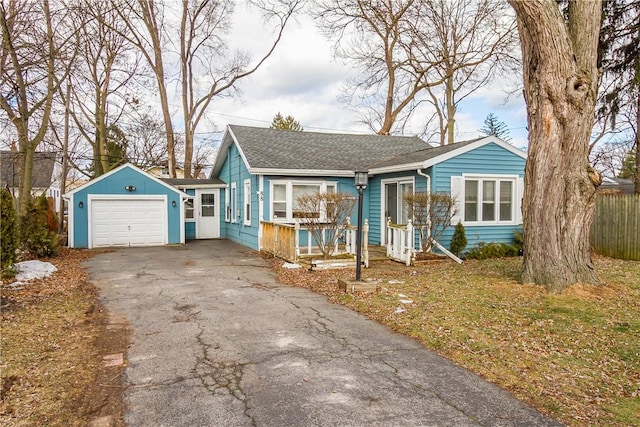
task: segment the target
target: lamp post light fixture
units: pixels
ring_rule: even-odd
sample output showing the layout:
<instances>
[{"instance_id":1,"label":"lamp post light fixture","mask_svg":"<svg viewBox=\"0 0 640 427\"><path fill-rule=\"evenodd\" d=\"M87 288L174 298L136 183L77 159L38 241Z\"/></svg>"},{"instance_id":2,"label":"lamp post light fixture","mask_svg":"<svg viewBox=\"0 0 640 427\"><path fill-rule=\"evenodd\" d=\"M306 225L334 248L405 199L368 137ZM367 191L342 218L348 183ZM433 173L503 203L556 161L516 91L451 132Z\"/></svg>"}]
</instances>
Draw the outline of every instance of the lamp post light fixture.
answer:
<instances>
[{"instance_id":1,"label":"lamp post light fixture","mask_svg":"<svg viewBox=\"0 0 640 427\"><path fill-rule=\"evenodd\" d=\"M354 176L355 186L358 191L358 217L356 241L357 254L356 255L356 281L361 281L361 269L362 247L362 226L363 196L363 191L366 187L368 183L368 171L355 171L355 178Z\"/></svg>"}]
</instances>

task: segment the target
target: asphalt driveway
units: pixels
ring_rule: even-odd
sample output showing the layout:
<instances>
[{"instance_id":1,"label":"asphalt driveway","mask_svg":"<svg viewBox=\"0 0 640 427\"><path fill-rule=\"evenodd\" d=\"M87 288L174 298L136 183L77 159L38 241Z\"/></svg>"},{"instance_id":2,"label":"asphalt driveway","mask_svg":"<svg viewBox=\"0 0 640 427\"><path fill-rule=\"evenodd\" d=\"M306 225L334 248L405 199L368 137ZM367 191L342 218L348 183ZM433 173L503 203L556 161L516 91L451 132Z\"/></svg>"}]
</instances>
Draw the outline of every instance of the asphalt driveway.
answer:
<instances>
[{"instance_id":1,"label":"asphalt driveway","mask_svg":"<svg viewBox=\"0 0 640 427\"><path fill-rule=\"evenodd\" d=\"M185 246L120 250L95 256L86 263L92 281L100 288L102 300L112 319L126 319L134 331L126 356L126 421L129 426L551 426L558 425L515 399L511 395L427 350L417 343L307 290L278 284L263 261L253 252L231 242L211 240L190 243Z\"/></svg>"}]
</instances>

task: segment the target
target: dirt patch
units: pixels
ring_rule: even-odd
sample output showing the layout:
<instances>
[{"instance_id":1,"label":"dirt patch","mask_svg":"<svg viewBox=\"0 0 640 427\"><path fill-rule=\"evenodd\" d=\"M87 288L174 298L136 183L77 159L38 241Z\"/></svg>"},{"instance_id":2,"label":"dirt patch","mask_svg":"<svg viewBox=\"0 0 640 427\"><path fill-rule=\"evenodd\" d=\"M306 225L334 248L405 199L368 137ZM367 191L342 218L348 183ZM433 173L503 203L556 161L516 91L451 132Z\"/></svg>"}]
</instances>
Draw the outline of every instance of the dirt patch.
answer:
<instances>
[{"instance_id":1,"label":"dirt patch","mask_svg":"<svg viewBox=\"0 0 640 427\"><path fill-rule=\"evenodd\" d=\"M0 363L2 394L0 398L0 424L7 426L47 425L82 426L124 426L123 373L127 362L109 365L103 360L104 356L120 353L124 355L128 344L129 330L127 324L109 317L99 302L97 290L88 280L81 263L97 252L63 249L57 257L47 260L59 269L52 276L15 289L4 283L0 289L1 297L2 359Z\"/></svg>"},{"instance_id":2,"label":"dirt patch","mask_svg":"<svg viewBox=\"0 0 640 427\"><path fill-rule=\"evenodd\" d=\"M626 291L624 287L608 285L601 285L601 286L586 284L573 284L562 292L562 295L573 296L587 300L601 300L618 298L626 293Z\"/></svg>"}]
</instances>

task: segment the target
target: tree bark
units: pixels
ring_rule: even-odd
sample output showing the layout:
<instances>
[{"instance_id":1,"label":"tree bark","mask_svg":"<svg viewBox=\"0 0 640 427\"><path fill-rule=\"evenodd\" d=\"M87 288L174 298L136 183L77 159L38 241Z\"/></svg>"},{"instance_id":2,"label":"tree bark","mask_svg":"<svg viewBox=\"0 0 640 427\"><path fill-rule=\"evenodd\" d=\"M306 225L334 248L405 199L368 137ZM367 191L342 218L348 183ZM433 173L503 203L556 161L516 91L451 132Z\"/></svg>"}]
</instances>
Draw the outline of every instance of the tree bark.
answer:
<instances>
[{"instance_id":1,"label":"tree bark","mask_svg":"<svg viewBox=\"0 0 640 427\"><path fill-rule=\"evenodd\" d=\"M528 112L529 146L525 172L525 185L523 205L524 252L522 282L544 285L550 292L557 293L577 282L598 284L591 258L589 234L594 212L597 187L602 180L589 164L588 155L590 133L593 125L598 79L596 60L602 1L578 1L570 3L567 24L554 0L508 0L516 12L523 55L524 93Z\"/></svg>"}]
</instances>

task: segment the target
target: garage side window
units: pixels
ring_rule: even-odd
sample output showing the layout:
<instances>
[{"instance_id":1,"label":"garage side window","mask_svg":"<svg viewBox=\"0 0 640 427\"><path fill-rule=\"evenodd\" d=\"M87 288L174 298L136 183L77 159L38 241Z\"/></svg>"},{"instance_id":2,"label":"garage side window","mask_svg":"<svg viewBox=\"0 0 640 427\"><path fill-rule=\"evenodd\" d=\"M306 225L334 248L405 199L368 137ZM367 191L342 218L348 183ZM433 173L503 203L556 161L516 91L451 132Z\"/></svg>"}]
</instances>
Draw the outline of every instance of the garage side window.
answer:
<instances>
[{"instance_id":1,"label":"garage side window","mask_svg":"<svg viewBox=\"0 0 640 427\"><path fill-rule=\"evenodd\" d=\"M244 192L243 196L244 200L244 225L251 226L251 186L250 179L246 179L244 182Z\"/></svg>"},{"instance_id":2,"label":"garage side window","mask_svg":"<svg viewBox=\"0 0 640 427\"><path fill-rule=\"evenodd\" d=\"M194 199L195 198L191 197L185 200L185 219L188 220L193 220L194 218Z\"/></svg>"}]
</instances>

